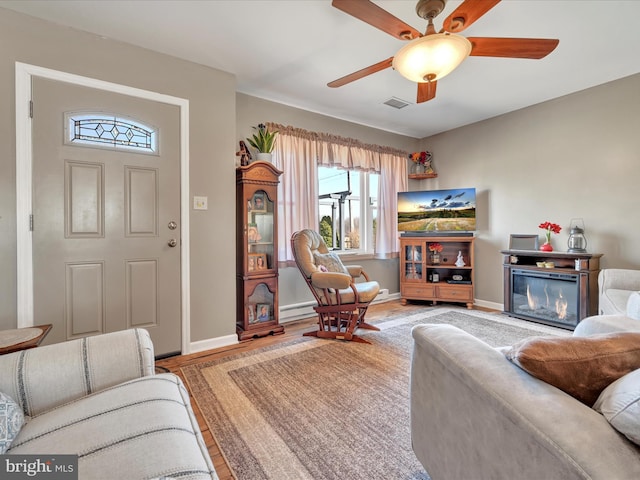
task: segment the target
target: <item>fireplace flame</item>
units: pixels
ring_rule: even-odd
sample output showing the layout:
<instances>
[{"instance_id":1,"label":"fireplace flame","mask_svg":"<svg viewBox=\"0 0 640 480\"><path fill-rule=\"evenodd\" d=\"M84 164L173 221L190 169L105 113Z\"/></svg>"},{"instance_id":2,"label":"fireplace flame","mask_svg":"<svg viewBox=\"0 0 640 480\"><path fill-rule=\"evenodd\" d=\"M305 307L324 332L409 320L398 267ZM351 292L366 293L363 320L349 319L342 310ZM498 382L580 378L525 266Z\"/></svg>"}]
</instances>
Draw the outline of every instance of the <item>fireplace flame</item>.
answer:
<instances>
[{"instance_id":1,"label":"fireplace flame","mask_svg":"<svg viewBox=\"0 0 640 480\"><path fill-rule=\"evenodd\" d=\"M531 293L530 291L530 287L527 283L527 299L528 305L530 310L536 310L537 307L536 302L534 297Z\"/></svg>"},{"instance_id":2,"label":"fireplace flame","mask_svg":"<svg viewBox=\"0 0 640 480\"><path fill-rule=\"evenodd\" d=\"M557 298L555 302L556 308L556 312L558 316L558 318L562 320L566 318L567 314L568 303L566 299L563 297L562 292L559 292L558 298Z\"/></svg>"}]
</instances>

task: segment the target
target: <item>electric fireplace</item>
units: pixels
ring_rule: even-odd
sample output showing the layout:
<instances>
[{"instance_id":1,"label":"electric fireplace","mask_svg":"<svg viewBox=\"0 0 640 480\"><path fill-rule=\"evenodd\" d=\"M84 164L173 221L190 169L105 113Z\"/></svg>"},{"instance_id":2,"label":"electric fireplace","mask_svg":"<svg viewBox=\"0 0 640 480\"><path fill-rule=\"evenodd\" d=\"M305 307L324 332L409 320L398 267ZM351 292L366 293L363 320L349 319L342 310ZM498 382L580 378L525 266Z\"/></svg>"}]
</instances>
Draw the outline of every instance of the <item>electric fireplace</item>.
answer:
<instances>
[{"instance_id":1,"label":"electric fireplace","mask_svg":"<svg viewBox=\"0 0 640 480\"><path fill-rule=\"evenodd\" d=\"M518 317L544 323L548 323L573 329L579 323L579 275L567 273L554 273L529 269L522 269L512 268L511 273L511 312Z\"/></svg>"},{"instance_id":2,"label":"electric fireplace","mask_svg":"<svg viewBox=\"0 0 640 480\"><path fill-rule=\"evenodd\" d=\"M597 314L598 302L597 279L599 271L599 254L507 250L500 252L504 254L504 314L527 320L573 330L584 317Z\"/></svg>"}]
</instances>

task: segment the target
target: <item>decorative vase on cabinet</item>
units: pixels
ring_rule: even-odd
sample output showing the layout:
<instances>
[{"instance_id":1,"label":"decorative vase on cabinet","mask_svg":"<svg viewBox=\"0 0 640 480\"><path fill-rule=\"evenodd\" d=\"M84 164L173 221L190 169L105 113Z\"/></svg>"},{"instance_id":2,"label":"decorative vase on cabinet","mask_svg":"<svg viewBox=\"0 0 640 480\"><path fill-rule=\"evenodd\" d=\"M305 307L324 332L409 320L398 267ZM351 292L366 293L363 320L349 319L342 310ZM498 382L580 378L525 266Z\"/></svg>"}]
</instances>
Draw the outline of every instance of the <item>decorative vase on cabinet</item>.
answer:
<instances>
[{"instance_id":1,"label":"decorative vase on cabinet","mask_svg":"<svg viewBox=\"0 0 640 480\"><path fill-rule=\"evenodd\" d=\"M237 233L237 264L236 268L237 296L236 330L240 341L248 340L259 337L284 333L284 327L279 325L278 302L278 262L277 229L277 188L281 172L270 163L262 161L256 161L247 166L241 166L236 169Z\"/></svg>"},{"instance_id":2,"label":"decorative vase on cabinet","mask_svg":"<svg viewBox=\"0 0 640 480\"><path fill-rule=\"evenodd\" d=\"M540 247L540 251L548 252L552 252L553 250L553 248L550 242L544 242Z\"/></svg>"}]
</instances>

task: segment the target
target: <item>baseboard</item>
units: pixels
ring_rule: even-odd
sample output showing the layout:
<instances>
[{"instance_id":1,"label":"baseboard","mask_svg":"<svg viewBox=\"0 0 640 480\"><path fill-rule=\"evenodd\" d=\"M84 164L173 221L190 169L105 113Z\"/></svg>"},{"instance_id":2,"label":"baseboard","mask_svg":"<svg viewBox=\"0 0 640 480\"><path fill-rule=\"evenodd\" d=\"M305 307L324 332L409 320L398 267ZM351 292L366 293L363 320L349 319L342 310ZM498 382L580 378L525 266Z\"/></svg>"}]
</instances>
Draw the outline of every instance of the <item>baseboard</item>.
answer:
<instances>
[{"instance_id":1,"label":"baseboard","mask_svg":"<svg viewBox=\"0 0 640 480\"><path fill-rule=\"evenodd\" d=\"M182 352L182 354L195 353L227 346L234 345L239 343L237 335L233 334L234 335L228 335L195 342L191 342L189 346L189 352Z\"/></svg>"},{"instance_id":2,"label":"baseboard","mask_svg":"<svg viewBox=\"0 0 640 480\"><path fill-rule=\"evenodd\" d=\"M475 299L474 301L474 305L481 307L482 307L495 310L502 311L504 310L504 305L499 303Z\"/></svg>"},{"instance_id":3,"label":"baseboard","mask_svg":"<svg viewBox=\"0 0 640 480\"><path fill-rule=\"evenodd\" d=\"M279 323L284 324L305 318L311 317L315 315L313 308L316 304L315 301L301 303L282 306L279 311ZM189 352L182 352L182 354L195 353L208 350L238 344L239 342L237 336L233 334L190 343L190 348ZM378 304L400 299L401 297L399 292L390 294L388 289L381 289L378 295L372 304ZM475 299L474 305L503 312L503 304Z\"/></svg>"},{"instance_id":4,"label":"baseboard","mask_svg":"<svg viewBox=\"0 0 640 480\"><path fill-rule=\"evenodd\" d=\"M279 323L284 324L305 318L316 316L313 307L318 304L314 301L301 303L281 306L279 312ZM400 293L390 294L388 289L384 288L381 289L376 298L372 303L373 304L383 303L400 298Z\"/></svg>"}]
</instances>

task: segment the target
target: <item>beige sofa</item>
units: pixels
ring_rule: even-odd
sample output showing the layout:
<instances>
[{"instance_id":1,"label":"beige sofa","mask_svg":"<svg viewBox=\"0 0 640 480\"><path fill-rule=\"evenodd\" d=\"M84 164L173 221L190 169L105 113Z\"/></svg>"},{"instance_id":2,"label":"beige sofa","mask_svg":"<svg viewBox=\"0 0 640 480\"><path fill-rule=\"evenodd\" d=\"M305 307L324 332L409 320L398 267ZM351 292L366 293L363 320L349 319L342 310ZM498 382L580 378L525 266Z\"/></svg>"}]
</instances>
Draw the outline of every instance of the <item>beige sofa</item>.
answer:
<instances>
[{"instance_id":1,"label":"beige sofa","mask_svg":"<svg viewBox=\"0 0 640 480\"><path fill-rule=\"evenodd\" d=\"M598 312L602 315L624 315L627 310L627 303L632 292L640 292L640 270L620 269L604 269L600 271L598 278L599 298L599 303Z\"/></svg>"},{"instance_id":2,"label":"beige sofa","mask_svg":"<svg viewBox=\"0 0 640 480\"><path fill-rule=\"evenodd\" d=\"M132 329L33 349L0 356L0 391L15 400L27 418L6 454L77 454L79 479L148 479L162 477L189 479L218 479L191 407L188 394L179 377L172 374L154 375L154 354L152 342L146 330Z\"/></svg>"},{"instance_id":3,"label":"beige sofa","mask_svg":"<svg viewBox=\"0 0 640 480\"><path fill-rule=\"evenodd\" d=\"M502 352L461 330L449 325L420 325L413 328L414 347L412 355L410 396L412 445L416 455L433 480L501 480L568 480L572 479L623 480L640 478L640 448L612 427L605 416L559 389L532 376L507 359ZM603 316L584 319L572 334L581 336L604 332L633 330L640 331L640 321L623 316Z\"/></svg>"}]
</instances>

